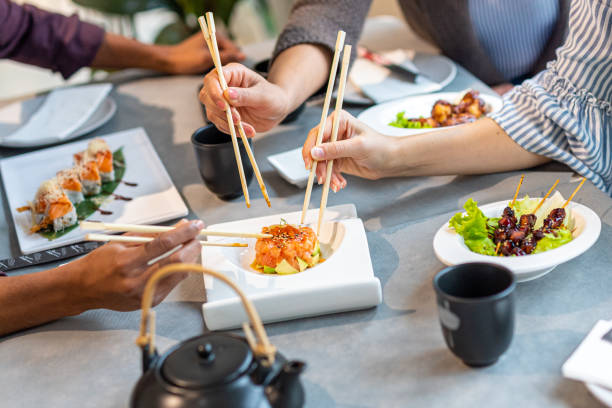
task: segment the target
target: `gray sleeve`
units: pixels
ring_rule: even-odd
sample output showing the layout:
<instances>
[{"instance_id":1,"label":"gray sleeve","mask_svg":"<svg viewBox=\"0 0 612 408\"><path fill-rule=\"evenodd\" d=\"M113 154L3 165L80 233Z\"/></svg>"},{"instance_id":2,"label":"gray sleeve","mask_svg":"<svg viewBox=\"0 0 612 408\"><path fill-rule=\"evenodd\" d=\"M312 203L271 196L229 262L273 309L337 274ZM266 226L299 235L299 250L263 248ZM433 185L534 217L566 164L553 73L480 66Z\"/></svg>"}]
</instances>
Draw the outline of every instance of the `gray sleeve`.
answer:
<instances>
[{"instance_id":1,"label":"gray sleeve","mask_svg":"<svg viewBox=\"0 0 612 408\"><path fill-rule=\"evenodd\" d=\"M333 52L338 30L344 30L346 34L345 44L353 45L353 57L355 53L357 44L372 0L298 0L293 6L289 20L279 37L273 54L272 61L283 51L293 46L304 43L321 45Z\"/></svg>"}]
</instances>

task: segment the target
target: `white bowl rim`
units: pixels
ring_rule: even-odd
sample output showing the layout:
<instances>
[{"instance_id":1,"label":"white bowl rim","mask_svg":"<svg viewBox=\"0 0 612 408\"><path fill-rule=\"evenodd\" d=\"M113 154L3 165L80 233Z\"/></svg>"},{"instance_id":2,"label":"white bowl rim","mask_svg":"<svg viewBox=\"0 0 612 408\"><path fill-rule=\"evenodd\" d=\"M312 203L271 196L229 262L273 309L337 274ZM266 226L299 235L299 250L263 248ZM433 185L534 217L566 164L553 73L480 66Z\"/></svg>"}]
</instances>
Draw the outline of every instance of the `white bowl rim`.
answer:
<instances>
[{"instance_id":1,"label":"white bowl rim","mask_svg":"<svg viewBox=\"0 0 612 408\"><path fill-rule=\"evenodd\" d=\"M575 258L588 250L598 239L601 229L601 221L596 213L584 205L573 202L568 205L573 213L581 216L584 220L584 227L580 234L570 242L560 247L541 253L518 257L496 257L475 253L468 249L461 236L452 230L448 225L448 221L444 223L434 236L433 242L434 252L439 260L446 265L453 265L466 262L488 262L502 265L508 268L519 278L523 275L531 274L536 271L549 269ZM479 206L485 215L495 211L496 214L501 214L503 210L511 200L505 200Z\"/></svg>"}]
</instances>

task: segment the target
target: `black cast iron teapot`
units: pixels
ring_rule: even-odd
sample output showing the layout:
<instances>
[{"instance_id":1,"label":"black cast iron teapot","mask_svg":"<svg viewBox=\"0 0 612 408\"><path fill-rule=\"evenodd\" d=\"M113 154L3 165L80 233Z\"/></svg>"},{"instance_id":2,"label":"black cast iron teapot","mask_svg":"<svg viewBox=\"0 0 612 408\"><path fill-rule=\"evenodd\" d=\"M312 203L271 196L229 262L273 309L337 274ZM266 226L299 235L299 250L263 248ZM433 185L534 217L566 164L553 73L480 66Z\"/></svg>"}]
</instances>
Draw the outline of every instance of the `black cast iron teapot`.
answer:
<instances>
[{"instance_id":1,"label":"black cast iron teapot","mask_svg":"<svg viewBox=\"0 0 612 408\"><path fill-rule=\"evenodd\" d=\"M287 361L270 343L256 310L236 284L224 275L195 264L173 264L162 268L154 274L147 283L143 296L140 332L137 342L142 351L143 374L132 392L131 408L148 407L180 408L187 407L210 408L269 408L285 408L302 407L304 403L304 393L299 377L306 365L299 361ZM211 275L223 281L236 291L244 306L253 329L244 322L243 327L246 337L220 333L209 333L183 341L160 356L154 346L155 328L155 313L150 309L156 282L168 275L177 272L195 272Z\"/></svg>"}]
</instances>

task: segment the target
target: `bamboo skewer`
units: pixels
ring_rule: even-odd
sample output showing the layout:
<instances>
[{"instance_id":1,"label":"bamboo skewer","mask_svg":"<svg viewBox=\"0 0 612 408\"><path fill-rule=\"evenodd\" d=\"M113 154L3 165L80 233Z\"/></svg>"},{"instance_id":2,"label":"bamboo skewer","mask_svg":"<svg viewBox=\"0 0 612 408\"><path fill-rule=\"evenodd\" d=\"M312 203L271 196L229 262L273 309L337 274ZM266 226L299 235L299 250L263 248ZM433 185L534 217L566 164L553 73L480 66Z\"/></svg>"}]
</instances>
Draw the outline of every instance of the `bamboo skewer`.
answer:
<instances>
[{"instance_id":1,"label":"bamboo skewer","mask_svg":"<svg viewBox=\"0 0 612 408\"><path fill-rule=\"evenodd\" d=\"M580 183L573 192L561 208L565 208L571 201L575 195L580 189L586 180L586 177L583 177L581 182Z\"/></svg>"},{"instance_id":2,"label":"bamboo skewer","mask_svg":"<svg viewBox=\"0 0 612 408\"><path fill-rule=\"evenodd\" d=\"M114 242L139 243L145 243L153 241L155 239L152 237L128 236L124 235L113 235L90 233L85 236L85 241ZM200 241L201 246L220 247L248 247L248 244L244 243L226 243L216 242Z\"/></svg>"},{"instance_id":3,"label":"bamboo skewer","mask_svg":"<svg viewBox=\"0 0 612 408\"><path fill-rule=\"evenodd\" d=\"M343 100L348 68L350 60L351 49L351 45L345 45L343 53L343 57L339 84L334 116L330 141L332 143L337 141L340 113L342 109ZM326 207L333 166L333 160L329 160L327 164L325 181L322 193L321 202L318 216L317 229L317 236L319 234Z\"/></svg>"},{"instance_id":4,"label":"bamboo skewer","mask_svg":"<svg viewBox=\"0 0 612 408\"><path fill-rule=\"evenodd\" d=\"M495 252L495 256L497 256L498 255L501 244L501 241L497 243Z\"/></svg>"},{"instance_id":5,"label":"bamboo skewer","mask_svg":"<svg viewBox=\"0 0 612 408\"><path fill-rule=\"evenodd\" d=\"M222 70L220 60L218 62L218 52L215 52L216 38L213 19L211 18L208 25L201 15L198 19L200 26L214 63L217 72L218 78L223 90L227 89L227 85ZM250 208L250 200L240 153L237 140L233 118L230 107L227 101L224 100L225 110L236 161L242 188L247 208ZM213 27L209 26L212 21Z\"/></svg>"},{"instance_id":6,"label":"bamboo skewer","mask_svg":"<svg viewBox=\"0 0 612 408\"><path fill-rule=\"evenodd\" d=\"M330 75L324 102L315 146L317 146L321 144L323 136L334 86L338 66L339 56L342 50L345 38L345 32L341 30L338 33L334 54L331 66ZM309 176L306 190L300 224L304 224L306 215L310 202L311 194L314 182L314 178L318 161L314 160L311 163Z\"/></svg>"},{"instance_id":7,"label":"bamboo skewer","mask_svg":"<svg viewBox=\"0 0 612 408\"><path fill-rule=\"evenodd\" d=\"M208 37L204 35L216 68L221 87L224 92L228 89L227 83L223 74L221 61L216 38L216 31L214 23L213 13L209 12L206 15L206 21L204 21L204 17L200 16L198 20L202 29L203 33L207 33ZM271 207L271 205L265 184L249 143L241 121L238 121L237 125L239 133L249 160L252 166L258 183L268 207ZM228 120L228 125L231 135L233 131L232 142L235 143L235 151L240 158L239 151L237 148L237 141L231 109L228 102L224 100L226 113ZM244 192L248 208L250 205L250 201L248 197L248 192ZM244 178L241 160L239 166L239 171L242 170L242 175L241 182ZM243 191L246 185L246 183L243 187Z\"/></svg>"},{"instance_id":8,"label":"bamboo skewer","mask_svg":"<svg viewBox=\"0 0 612 408\"><path fill-rule=\"evenodd\" d=\"M560 180L558 178L553 185L539 203L532 213L535 214L543 204L550 194L554 189L556 187Z\"/></svg>"},{"instance_id":9,"label":"bamboo skewer","mask_svg":"<svg viewBox=\"0 0 612 408\"><path fill-rule=\"evenodd\" d=\"M522 174L518 184L512 201L510 205L511 209L514 206L516 199L518 195L524 179L524 174Z\"/></svg>"},{"instance_id":10,"label":"bamboo skewer","mask_svg":"<svg viewBox=\"0 0 612 408\"><path fill-rule=\"evenodd\" d=\"M173 230L176 227L165 226L141 225L110 223L86 221L80 221L80 228L83 230L102 230L120 232L147 233L161 233ZM272 238L272 234L251 233L243 232L234 232L212 231L204 229L200 231L200 236L214 236L229 237L252 238Z\"/></svg>"}]
</instances>

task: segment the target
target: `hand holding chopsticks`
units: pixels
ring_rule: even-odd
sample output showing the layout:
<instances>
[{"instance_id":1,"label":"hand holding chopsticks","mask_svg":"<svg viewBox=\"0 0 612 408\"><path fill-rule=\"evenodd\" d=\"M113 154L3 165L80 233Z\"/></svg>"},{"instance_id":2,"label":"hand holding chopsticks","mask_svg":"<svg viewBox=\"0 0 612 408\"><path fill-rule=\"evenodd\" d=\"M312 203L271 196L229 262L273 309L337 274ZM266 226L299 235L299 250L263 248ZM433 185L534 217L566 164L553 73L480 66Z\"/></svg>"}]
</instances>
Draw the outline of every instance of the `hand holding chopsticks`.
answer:
<instances>
[{"instance_id":1,"label":"hand holding chopsticks","mask_svg":"<svg viewBox=\"0 0 612 408\"><path fill-rule=\"evenodd\" d=\"M222 89L225 92L228 88L227 83L223 74L216 37L216 31L212 12L207 12L205 20L203 16L198 17L199 23L213 60ZM250 207L250 199L246 182L236 135L233 117L229 103L224 100L226 115L231 136L240 178L247 207ZM261 190L269 208L271 205L264 182L249 144L241 121L237 121L237 125L240 136L250 161Z\"/></svg>"}]
</instances>

